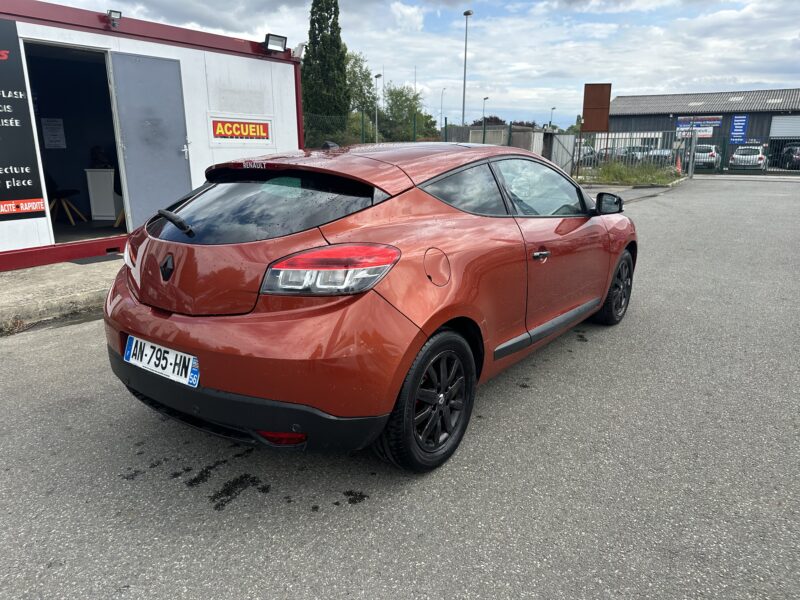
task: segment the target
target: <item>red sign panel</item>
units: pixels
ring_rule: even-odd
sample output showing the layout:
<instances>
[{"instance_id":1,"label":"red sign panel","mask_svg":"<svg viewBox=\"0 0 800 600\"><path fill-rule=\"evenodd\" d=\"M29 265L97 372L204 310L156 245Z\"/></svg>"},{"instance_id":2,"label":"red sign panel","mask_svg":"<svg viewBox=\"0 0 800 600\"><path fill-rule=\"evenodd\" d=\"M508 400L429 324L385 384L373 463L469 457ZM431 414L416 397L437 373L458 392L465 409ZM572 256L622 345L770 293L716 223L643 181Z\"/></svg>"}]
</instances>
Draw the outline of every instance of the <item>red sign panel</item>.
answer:
<instances>
[{"instance_id":1,"label":"red sign panel","mask_svg":"<svg viewBox=\"0 0 800 600\"><path fill-rule=\"evenodd\" d=\"M212 122L212 134L215 139L235 139L258 140L270 140L269 122L219 120L215 119Z\"/></svg>"},{"instance_id":2,"label":"red sign panel","mask_svg":"<svg viewBox=\"0 0 800 600\"><path fill-rule=\"evenodd\" d=\"M40 198L36 199L8 200L0 200L0 216L44 212L45 210L45 206L44 199Z\"/></svg>"}]
</instances>

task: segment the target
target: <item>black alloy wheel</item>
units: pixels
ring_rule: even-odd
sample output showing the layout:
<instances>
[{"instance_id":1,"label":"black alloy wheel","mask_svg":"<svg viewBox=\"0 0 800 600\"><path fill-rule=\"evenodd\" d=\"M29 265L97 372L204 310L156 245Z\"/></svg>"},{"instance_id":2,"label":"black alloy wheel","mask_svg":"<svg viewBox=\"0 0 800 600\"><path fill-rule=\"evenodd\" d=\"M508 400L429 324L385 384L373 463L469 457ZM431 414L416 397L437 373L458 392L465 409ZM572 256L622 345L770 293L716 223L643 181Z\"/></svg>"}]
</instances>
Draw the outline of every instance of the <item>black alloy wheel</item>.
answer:
<instances>
[{"instance_id":1,"label":"black alloy wheel","mask_svg":"<svg viewBox=\"0 0 800 600\"><path fill-rule=\"evenodd\" d=\"M628 261L623 260L620 263L611 285L610 293L612 297L612 304L615 316L621 319L626 311L631 294L632 286L632 268Z\"/></svg>"},{"instance_id":2,"label":"black alloy wheel","mask_svg":"<svg viewBox=\"0 0 800 600\"><path fill-rule=\"evenodd\" d=\"M465 384L464 367L460 357L454 351L445 351L434 357L428 364L416 392L414 412L414 432L415 438L421 449L428 452L436 451L444 445L457 427L459 420L463 415L465 404Z\"/></svg>"},{"instance_id":3,"label":"black alloy wheel","mask_svg":"<svg viewBox=\"0 0 800 600\"><path fill-rule=\"evenodd\" d=\"M402 468L419 473L429 471L443 465L457 449L468 426L476 393L477 371L471 346L463 336L453 330L443 329L434 334L421 348L408 372L384 431L372 446L380 457Z\"/></svg>"},{"instance_id":4,"label":"black alloy wheel","mask_svg":"<svg viewBox=\"0 0 800 600\"><path fill-rule=\"evenodd\" d=\"M604 303L601 308L591 319L596 322L607 325L616 325L622 320L626 313L631 299L634 267L631 251L625 249L618 262Z\"/></svg>"}]
</instances>

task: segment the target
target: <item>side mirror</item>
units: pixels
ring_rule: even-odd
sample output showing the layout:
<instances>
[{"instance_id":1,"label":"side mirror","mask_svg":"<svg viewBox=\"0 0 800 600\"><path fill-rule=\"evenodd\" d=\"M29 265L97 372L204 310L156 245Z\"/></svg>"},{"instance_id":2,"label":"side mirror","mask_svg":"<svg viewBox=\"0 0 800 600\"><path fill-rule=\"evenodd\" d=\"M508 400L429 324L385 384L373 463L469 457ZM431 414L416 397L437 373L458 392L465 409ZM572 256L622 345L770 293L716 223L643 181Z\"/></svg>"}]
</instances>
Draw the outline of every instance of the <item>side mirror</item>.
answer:
<instances>
[{"instance_id":1,"label":"side mirror","mask_svg":"<svg viewBox=\"0 0 800 600\"><path fill-rule=\"evenodd\" d=\"M597 195L596 202L596 210L598 215L609 214L614 214L623 212L623 200L620 196L610 193L602 192Z\"/></svg>"}]
</instances>

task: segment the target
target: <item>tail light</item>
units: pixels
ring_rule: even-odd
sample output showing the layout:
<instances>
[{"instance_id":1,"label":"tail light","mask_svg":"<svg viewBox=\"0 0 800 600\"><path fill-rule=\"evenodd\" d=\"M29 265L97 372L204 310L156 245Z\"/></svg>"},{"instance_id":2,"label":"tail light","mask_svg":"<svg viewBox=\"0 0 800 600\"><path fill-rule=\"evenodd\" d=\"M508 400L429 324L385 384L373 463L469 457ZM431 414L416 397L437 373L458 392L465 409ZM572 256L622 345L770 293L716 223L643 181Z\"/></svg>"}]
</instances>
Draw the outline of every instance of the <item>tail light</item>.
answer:
<instances>
[{"instance_id":1,"label":"tail light","mask_svg":"<svg viewBox=\"0 0 800 600\"><path fill-rule=\"evenodd\" d=\"M124 264L130 268L130 269L134 269L136 262L136 256L133 250L131 248L130 241L129 238L126 242L123 255L124 260Z\"/></svg>"},{"instance_id":2,"label":"tail light","mask_svg":"<svg viewBox=\"0 0 800 600\"><path fill-rule=\"evenodd\" d=\"M710 158L715 158L716 156L717 155L713 152L712 151L709 155Z\"/></svg>"},{"instance_id":3,"label":"tail light","mask_svg":"<svg viewBox=\"0 0 800 600\"><path fill-rule=\"evenodd\" d=\"M757 162L763 162L764 158L764 156L763 155L759 155L757 160L759 161Z\"/></svg>"},{"instance_id":4,"label":"tail light","mask_svg":"<svg viewBox=\"0 0 800 600\"><path fill-rule=\"evenodd\" d=\"M400 251L393 246L373 244L338 244L309 250L283 258L272 264L267 271L261 292L269 294L318 295L345 295L361 293L370 289L382 279L399 259L401 255Z\"/></svg>"}]
</instances>

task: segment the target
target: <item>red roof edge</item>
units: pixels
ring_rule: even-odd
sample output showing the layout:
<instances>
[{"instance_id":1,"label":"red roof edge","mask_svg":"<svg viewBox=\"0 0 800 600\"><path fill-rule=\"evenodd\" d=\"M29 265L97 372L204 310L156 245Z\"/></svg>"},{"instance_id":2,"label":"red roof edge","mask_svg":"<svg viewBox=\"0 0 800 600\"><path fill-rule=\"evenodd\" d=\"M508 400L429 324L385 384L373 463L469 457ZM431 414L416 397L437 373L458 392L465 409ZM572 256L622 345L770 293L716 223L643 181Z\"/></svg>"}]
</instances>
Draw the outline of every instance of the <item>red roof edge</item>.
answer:
<instances>
[{"instance_id":1,"label":"red roof edge","mask_svg":"<svg viewBox=\"0 0 800 600\"><path fill-rule=\"evenodd\" d=\"M106 14L34 0L3 0L0 4L0 18L34 23L56 27L81 30L110 35L132 38L154 42L256 57L279 62L291 63L297 62L291 57L291 49L279 53L267 52L260 42L236 38L127 17L123 15L116 28L112 28Z\"/></svg>"}]
</instances>

